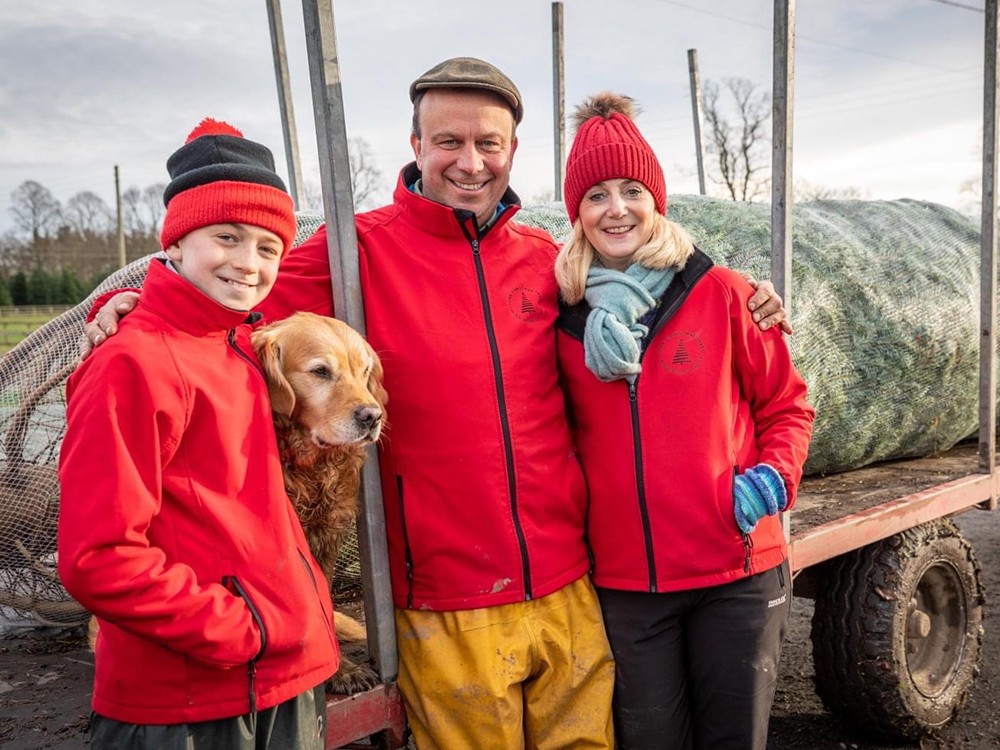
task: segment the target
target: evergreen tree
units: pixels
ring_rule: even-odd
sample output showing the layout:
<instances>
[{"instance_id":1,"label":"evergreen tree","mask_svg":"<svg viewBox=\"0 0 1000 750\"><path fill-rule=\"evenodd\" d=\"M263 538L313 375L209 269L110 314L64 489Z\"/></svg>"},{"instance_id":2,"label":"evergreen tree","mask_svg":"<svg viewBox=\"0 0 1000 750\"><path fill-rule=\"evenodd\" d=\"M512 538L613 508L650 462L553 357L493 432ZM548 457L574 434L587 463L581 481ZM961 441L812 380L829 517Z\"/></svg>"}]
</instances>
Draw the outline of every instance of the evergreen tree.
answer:
<instances>
[{"instance_id":1,"label":"evergreen tree","mask_svg":"<svg viewBox=\"0 0 1000 750\"><path fill-rule=\"evenodd\" d=\"M82 301L87 296L81 281L74 270L64 266L59 276L56 286L56 292L54 296L53 302L57 304L74 305Z\"/></svg>"},{"instance_id":2,"label":"evergreen tree","mask_svg":"<svg viewBox=\"0 0 1000 750\"><path fill-rule=\"evenodd\" d=\"M27 282L27 294L28 300L27 304L32 305L43 305L50 304L52 300L52 279L46 272L39 267L36 267L29 276Z\"/></svg>"},{"instance_id":3,"label":"evergreen tree","mask_svg":"<svg viewBox=\"0 0 1000 750\"><path fill-rule=\"evenodd\" d=\"M18 270L11 278L8 286L13 304L19 306L28 305L28 289L27 276L22 270Z\"/></svg>"},{"instance_id":4,"label":"evergreen tree","mask_svg":"<svg viewBox=\"0 0 1000 750\"><path fill-rule=\"evenodd\" d=\"M7 280L0 275L0 306L9 306L13 305L12 297L9 289Z\"/></svg>"}]
</instances>

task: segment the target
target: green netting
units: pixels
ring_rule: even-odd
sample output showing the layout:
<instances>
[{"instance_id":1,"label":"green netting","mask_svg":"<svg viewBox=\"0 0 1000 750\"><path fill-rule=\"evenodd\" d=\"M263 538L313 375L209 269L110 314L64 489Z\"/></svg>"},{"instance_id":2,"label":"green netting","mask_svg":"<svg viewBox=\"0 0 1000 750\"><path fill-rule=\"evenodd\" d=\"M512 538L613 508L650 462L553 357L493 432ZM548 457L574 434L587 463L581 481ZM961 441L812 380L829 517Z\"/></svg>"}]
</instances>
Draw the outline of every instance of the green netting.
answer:
<instances>
[{"instance_id":1,"label":"green netting","mask_svg":"<svg viewBox=\"0 0 1000 750\"><path fill-rule=\"evenodd\" d=\"M978 424L979 231L971 220L944 206L910 200L890 201L822 201L798 205L793 208L792 318L796 333L788 339L794 359L810 387L810 399L818 412L806 473L830 473L889 459L933 454L976 432ZM698 246L717 262L762 278L770 277L770 207L695 196L671 196L668 216L686 228ZM524 207L516 220L545 228L560 241L569 233L569 224L561 203Z\"/></svg>"}]
</instances>

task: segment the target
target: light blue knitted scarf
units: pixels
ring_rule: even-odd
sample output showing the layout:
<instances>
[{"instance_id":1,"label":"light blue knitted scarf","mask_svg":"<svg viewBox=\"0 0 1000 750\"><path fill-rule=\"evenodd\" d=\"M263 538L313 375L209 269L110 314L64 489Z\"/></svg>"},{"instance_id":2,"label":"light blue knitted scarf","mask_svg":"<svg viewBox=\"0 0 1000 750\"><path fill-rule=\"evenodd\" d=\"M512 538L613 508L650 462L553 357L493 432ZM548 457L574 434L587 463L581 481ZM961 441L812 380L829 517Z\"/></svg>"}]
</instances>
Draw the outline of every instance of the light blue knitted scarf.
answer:
<instances>
[{"instance_id":1,"label":"light blue knitted scarf","mask_svg":"<svg viewBox=\"0 0 1000 750\"><path fill-rule=\"evenodd\" d=\"M624 272L606 268L595 264L589 269L584 297L593 309L587 320L584 335L585 363L598 379L606 382L625 378L632 382L640 371L640 343L648 332L648 327L638 322L655 307L675 275L676 267L656 270L633 264Z\"/></svg>"}]
</instances>

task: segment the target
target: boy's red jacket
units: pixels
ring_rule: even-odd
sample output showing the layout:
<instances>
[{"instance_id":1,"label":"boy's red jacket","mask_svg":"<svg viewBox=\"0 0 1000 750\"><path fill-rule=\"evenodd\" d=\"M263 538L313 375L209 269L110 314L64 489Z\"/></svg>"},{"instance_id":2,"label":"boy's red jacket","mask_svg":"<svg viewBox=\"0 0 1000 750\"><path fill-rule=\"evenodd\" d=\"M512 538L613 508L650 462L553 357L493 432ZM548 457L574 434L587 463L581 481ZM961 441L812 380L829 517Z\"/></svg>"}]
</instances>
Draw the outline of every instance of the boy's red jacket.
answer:
<instances>
[{"instance_id":1,"label":"boy's red jacket","mask_svg":"<svg viewBox=\"0 0 1000 750\"><path fill-rule=\"evenodd\" d=\"M564 399L558 384L554 325L559 309L552 262L557 248L547 233L511 223L518 198L509 190L502 200L507 207L480 239L472 215L424 198L407 188L419 175L413 164L403 170L391 205L356 217L368 339L381 358L391 402L380 458L394 602L397 606L438 610L474 609L545 596L583 576L590 566L583 535L587 492L566 421ZM332 315L325 230L321 230L288 256L274 291L261 309L267 317L280 317L298 308Z\"/></svg>"},{"instance_id":2,"label":"boy's red jacket","mask_svg":"<svg viewBox=\"0 0 1000 750\"><path fill-rule=\"evenodd\" d=\"M93 709L104 717L130 723L168 724L220 719L270 707L324 682L337 668L340 656L332 627L332 605L325 580L311 553L284 489L265 381L249 343L248 315L220 306L158 261L152 262L139 306L108 341L76 370L67 383L68 424L60 458L59 573L68 591L101 621L96 656Z\"/></svg>"},{"instance_id":3,"label":"boy's red jacket","mask_svg":"<svg viewBox=\"0 0 1000 750\"><path fill-rule=\"evenodd\" d=\"M774 567L788 556L779 517L764 516L750 537L743 537L734 519L733 476L759 463L768 463L782 475L792 507L810 442L814 411L806 400L806 384L794 367L787 346L777 328L761 332L745 305L753 290L736 272L713 266L707 256L697 251L664 295L661 316L651 332L641 358L642 369L633 388L626 380L601 382L586 368L581 336L590 307L585 302L564 309L559 322L559 359L577 426L578 443L590 490L588 537L594 553L594 583L606 588L659 592L701 588L721 584Z\"/></svg>"}]
</instances>

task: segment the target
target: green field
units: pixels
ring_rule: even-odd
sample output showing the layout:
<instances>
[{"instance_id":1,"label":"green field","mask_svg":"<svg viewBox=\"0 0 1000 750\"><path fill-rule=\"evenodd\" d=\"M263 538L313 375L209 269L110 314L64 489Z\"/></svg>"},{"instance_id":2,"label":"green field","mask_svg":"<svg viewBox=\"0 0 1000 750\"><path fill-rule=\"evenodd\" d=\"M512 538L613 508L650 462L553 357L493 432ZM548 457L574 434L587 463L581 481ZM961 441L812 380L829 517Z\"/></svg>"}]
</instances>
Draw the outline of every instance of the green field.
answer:
<instances>
[{"instance_id":1,"label":"green field","mask_svg":"<svg viewBox=\"0 0 1000 750\"><path fill-rule=\"evenodd\" d=\"M49 312L17 313L11 314L7 308L0 312L0 355L4 354L29 334L62 312L61 309Z\"/></svg>"}]
</instances>

